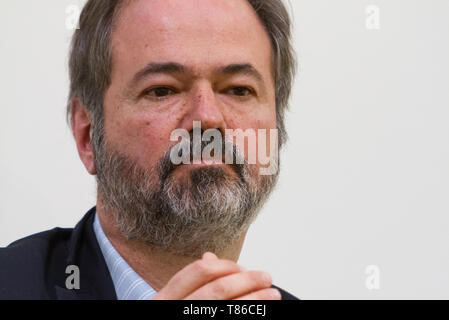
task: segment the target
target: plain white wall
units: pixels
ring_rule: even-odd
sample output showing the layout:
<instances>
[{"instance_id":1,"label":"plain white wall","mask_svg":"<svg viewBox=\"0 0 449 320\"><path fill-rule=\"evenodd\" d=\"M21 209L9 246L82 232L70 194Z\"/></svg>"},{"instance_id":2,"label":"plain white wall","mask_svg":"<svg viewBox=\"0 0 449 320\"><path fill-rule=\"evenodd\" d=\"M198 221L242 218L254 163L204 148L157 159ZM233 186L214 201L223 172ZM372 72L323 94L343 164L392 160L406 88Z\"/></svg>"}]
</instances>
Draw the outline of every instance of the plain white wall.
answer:
<instances>
[{"instance_id":1,"label":"plain white wall","mask_svg":"<svg viewBox=\"0 0 449 320\"><path fill-rule=\"evenodd\" d=\"M295 24L295 42L301 69L295 85L290 112L287 117L290 140L283 153L281 181L275 193L248 234L240 262L245 267L270 271L276 284L304 299L333 299L449 298L449 197L449 42L449 0L291 0ZM72 5L82 5L82 0L15 1L1 0L0 8L0 247L21 237L57 226L72 227L95 202L95 181L84 170L64 118L65 103L68 90L67 55L71 32L69 25Z\"/></svg>"}]
</instances>

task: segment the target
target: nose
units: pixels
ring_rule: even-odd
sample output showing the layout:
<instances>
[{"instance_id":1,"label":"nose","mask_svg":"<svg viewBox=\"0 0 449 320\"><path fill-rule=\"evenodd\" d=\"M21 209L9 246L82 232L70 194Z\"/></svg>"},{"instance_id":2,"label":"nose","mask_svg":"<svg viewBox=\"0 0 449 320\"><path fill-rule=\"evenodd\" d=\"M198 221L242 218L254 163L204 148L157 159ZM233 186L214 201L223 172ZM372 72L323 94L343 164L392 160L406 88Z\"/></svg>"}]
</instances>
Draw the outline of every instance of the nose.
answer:
<instances>
[{"instance_id":1,"label":"nose","mask_svg":"<svg viewBox=\"0 0 449 320\"><path fill-rule=\"evenodd\" d=\"M201 126L202 130L215 129L219 129L224 137L226 125L222 110L211 85L209 82L205 81L196 85L191 89L191 93L188 98L189 107L187 109L182 122L182 127L188 131L193 130L194 121L201 121Z\"/></svg>"}]
</instances>

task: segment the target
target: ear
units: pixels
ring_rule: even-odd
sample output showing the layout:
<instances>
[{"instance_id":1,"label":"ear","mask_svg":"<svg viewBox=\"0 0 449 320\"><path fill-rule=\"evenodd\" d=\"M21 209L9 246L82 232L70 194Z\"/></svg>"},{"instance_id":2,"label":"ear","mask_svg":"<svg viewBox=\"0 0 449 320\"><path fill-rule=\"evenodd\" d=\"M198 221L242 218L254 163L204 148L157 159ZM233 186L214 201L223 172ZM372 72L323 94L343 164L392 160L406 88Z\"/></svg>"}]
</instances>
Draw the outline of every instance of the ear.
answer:
<instances>
[{"instance_id":1,"label":"ear","mask_svg":"<svg viewBox=\"0 0 449 320\"><path fill-rule=\"evenodd\" d=\"M94 157L93 150L91 142L91 117L89 112L86 107L82 104L78 98L74 98L72 101L72 109L71 113L72 119L72 132L75 139L77 148L80 158L88 172L92 175L95 175L96 173L94 162Z\"/></svg>"}]
</instances>

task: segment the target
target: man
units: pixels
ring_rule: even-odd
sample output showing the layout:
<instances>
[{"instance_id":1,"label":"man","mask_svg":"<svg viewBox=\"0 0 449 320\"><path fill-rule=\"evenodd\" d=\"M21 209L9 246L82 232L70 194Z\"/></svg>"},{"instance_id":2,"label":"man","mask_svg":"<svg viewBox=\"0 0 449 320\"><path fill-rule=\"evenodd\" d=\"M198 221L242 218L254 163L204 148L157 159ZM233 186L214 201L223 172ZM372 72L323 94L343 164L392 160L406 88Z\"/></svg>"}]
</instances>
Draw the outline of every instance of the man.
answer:
<instances>
[{"instance_id":1,"label":"man","mask_svg":"<svg viewBox=\"0 0 449 320\"><path fill-rule=\"evenodd\" d=\"M272 285L270 274L243 269L237 262L247 230L275 185L278 175L276 168L264 174L261 160L249 161L261 149L275 150L271 157L277 158L278 152L264 133L277 131L275 145L285 143L284 113L290 92L295 63L290 42L290 19L281 0L89 0L81 14L79 30L75 31L70 59L70 89L68 116L81 160L89 173L96 176L98 187L97 206L88 212L73 230L57 228L19 240L0 250L0 298L45 299L295 299L292 295ZM207 147L204 135L196 152L195 135L214 131L214 144L223 137L209 158L196 159ZM244 132L257 131L257 147L251 146L250 139L229 140L228 132L234 130L240 138ZM234 156L232 162L211 161L222 150ZM176 154L192 150L187 162L175 163ZM187 142L173 139L176 130L186 132Z\"/></svg>"}]
</instances>

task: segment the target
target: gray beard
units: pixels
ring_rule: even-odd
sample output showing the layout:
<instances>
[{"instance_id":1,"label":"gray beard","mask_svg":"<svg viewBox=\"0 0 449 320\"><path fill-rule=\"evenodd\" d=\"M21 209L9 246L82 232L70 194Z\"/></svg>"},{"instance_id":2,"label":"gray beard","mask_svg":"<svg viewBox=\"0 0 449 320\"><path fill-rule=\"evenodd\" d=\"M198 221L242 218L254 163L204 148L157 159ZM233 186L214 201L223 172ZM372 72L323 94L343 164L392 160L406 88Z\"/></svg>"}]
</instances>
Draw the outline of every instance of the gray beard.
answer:
<instances>
[{"instance_id":1,"label":"gray beard","mask_svg":"<svg viewBox=\"0 0 449 320\"><path fill-rule=\"evenodd\" d=\"M105 212L112 215L122 234L128 239L143 242L153 248L177 255L199 258L207 251L220 255L240 238L254 220L276 184L279 174L267 176L259 175L255 167L250 167L247 163L230 165L235 174L231 174L221 167L214 166L191 169L188 179L176 179L171 173L177 168L171 164L168 151L153 170L144 169L136 162L114 150L105 143L102 137L94 142L95 164L97 173L98 197ZM237 155L237 150L234 145L234 154Z\"/></svg>"}]
</instances>

